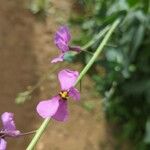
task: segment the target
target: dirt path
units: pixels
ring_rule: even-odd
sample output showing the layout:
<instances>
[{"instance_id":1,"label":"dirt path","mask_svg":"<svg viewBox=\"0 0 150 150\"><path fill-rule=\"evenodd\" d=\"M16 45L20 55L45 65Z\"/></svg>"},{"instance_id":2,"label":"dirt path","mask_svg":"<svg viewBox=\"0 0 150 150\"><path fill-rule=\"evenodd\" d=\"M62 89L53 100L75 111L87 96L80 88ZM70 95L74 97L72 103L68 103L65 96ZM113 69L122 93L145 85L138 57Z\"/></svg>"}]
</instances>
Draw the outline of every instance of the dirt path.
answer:
<instances>
[{"instance_id":1,"label":"dirt path","mask_svg":"<svg viewBox=\"0 0 150 150\"><path fill-rule=\"evenodd\" d=\"M10 1L2 0L0 2L0 94L1 98L0 105L0 113L7 111L11 111L15 113L17 126L24 131L35 129L41 124L42 120L35 112L35 107L39 100L40 99L46 99L57 93L58 83L56 79L56 73L59 69L54 70L49 77L49 81L44 83L41 87L39 91L36 91L35 95L32 99L32 101L26 102L24 105L20 106L15 105L14 100L17 93L25 89L29 85L34 85L38 80L41 75L49 70L55 68L49 63L51 58L56 55L58 51L53 42L53 35L60 24L65 24L71 10L72 5L71 0L59 1L52 1L52 5L49 16L47 17L45 21L40 21L32 15L29 11L25 9L25 3L21 0ZM95 93L92 86L92 82L87 78L83 81L82 100L79 104L70 101L70 116L69 121L63 124L55 121L52 121L46 132L37 146L36 150L105 150L103 149L111 150L111 141L109 137L102 111L99 111L101 107L96 100L99 98ZM20 138L16 140L10 140L9 142L8 149L13 150L24 150L29 141L32 136L24 138ZM83 101L93 101L97 104L97 108L91 112L87 111L80 106ZM75 66L66 63L61 63L58 67L64 68L64 66L68 66L68 68L81 69L79 64L73 65Z\"/></svg>"},{"instance_id":2,"label":"dirt path","mask_svg":"<svg viewBox=\"0 0 150 150\"><path fill-rule=\"evenodd\" d=\"M36 75L36 66L37 64L35 55L33 53L33 45L32 38L34 38L34 27L33 18L27 10L23 9L23 4L22 0L9 1L1 0L0 3L0 94L1 98L0 103L0 114L5 111L14 112L17 124L17 125L21 130L28 131L31 129L36 119L33 110L35 106L35 102L29 102L21 107L15 105L14 100L16 96L17 92L19 92L23 90L29 85L35 84L38 79ZM12 150L20 149L26 145L29 140L21 138L17 140L10 140L8 148Z\"/></svg>"}]
</instances>

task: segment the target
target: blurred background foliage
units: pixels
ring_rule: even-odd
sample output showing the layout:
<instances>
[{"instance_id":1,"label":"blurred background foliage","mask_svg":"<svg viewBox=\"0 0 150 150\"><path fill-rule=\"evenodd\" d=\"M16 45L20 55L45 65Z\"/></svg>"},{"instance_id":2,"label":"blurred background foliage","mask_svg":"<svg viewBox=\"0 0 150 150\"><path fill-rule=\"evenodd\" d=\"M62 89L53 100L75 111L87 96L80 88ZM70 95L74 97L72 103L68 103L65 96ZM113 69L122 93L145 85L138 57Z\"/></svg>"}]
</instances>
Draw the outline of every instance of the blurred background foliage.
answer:
<instances>
[{"instance_id":1,"label":"blurred background foliage","mask_svg":"<svg viewBox=\"0 0 150 150\"><path fill-rule=\"evenodd\" d=\"M99 33L103 29L107 26L111 25L117 18L121 18L121 22L103 51L103 53L96 61L89 74L95 83L96 89L102 96L103 94L104 109L108 121L113 127L115 135L117 135L119 143L123 143L125 141L131 142L135 150L150 150L150 48L150 0L74 0L74 13L72 13L69 23L80 31L80 36L74 40L74 44L84 45ZM50 0L31 0L29 9L35 14L44 13L46 15L50 4ZM65 56L67 61L79 61L86 65L92 56L90 53L80 53L77 58L71 53ZM88 47L87 51L94 53L96 49L101 41L99 38L91 47ZM93 103L91 106L88 102L85 106L88 110L93 108ZM19 103L20 101L20 97L24 100L24 95L29 93L24 92L19 96Z\"/></svg>"},{"instance_id":2,"label":"blurred background foliage","mask_svg":"<svg viewBox=\"0 0 150 150\"><path fill-rule=\"evenodd\" d=\"M150 150L150 49L149 51L150 43L150 15L149 11L150 7L149 0L75 0L74 4L74 8L76 12L72 14L70 20L70 24L75 27L79 27L81 32L81 36L74 40L74 43L81 45L83 45L91 39L95 35L101 30L108 25L112 24L117 18L121 18L122 20L119 26L116 30L108 44L103 51L103 54L97 60L92 68L89 72L91 78L95 81L95 85L98 92L104 96L104 110L106 113L107 118L110 124L115 125L116 130L114 130L115 134L117 133L120 143L126 140L132 142L135 150ZM84 65L88 62L91 57L88 53L81 53L76 59L80 60ZM99 39L96 43L86 50L94 52L100 42ZM74 58L67 56L69 61Z\"/></svg>"},{"instance_id":3,"label":"blurred background foliage","mask_svg":"<svg viewBox=\"0 0 150 150\"><path fill-rule=\"evenodd\" d=\"M51 2L50 0L29 0L28 8L30 9L33 14L43 15L43 16L48 14L48 9L50 8Z\"/></svg>"}]
</instances>

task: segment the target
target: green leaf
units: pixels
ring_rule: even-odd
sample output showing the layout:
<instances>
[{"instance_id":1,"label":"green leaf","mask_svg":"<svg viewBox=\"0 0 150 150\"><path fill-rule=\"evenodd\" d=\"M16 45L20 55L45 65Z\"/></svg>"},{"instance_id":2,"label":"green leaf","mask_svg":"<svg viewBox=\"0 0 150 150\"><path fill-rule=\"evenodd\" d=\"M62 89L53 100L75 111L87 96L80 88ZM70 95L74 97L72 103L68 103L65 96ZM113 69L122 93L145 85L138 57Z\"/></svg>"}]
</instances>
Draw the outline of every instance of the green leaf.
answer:
<instances>
[{"instance_id":1,"label":"green leaf","mask_svg":"<svg viewBox=\"0 0 150 150\"><path fill-rule=\"evenodd\" d=\"M144 37L144 33L145 29L143 25L140 25L136 30L133 38L132 49L131 56L130 57L132 58L130 58L132 62L134 60L137 54L137 51L140 46L142 43Z\"/></svg>"},{"instance_id":2,"label":"green leaf","mask_svg":"<svg viewBox=\"0 0 150 150\"><path fill-rule=\"evenodd\" d=\"M140 0L127 0L127 1L130 6L131 7L136 6L134 5L139 4Z\"/></svg>"}]
</instances>

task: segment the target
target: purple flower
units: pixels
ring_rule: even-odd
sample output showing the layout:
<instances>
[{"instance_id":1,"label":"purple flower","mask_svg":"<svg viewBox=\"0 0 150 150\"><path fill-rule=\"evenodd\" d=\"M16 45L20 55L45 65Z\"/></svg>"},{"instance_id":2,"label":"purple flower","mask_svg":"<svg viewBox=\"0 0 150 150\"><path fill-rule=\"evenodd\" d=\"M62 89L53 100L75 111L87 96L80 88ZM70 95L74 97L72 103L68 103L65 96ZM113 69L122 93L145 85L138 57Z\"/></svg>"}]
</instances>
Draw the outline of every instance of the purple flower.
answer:
<instances>
[{"instance_id":1,"label":"purple flower","mask_svg":"<svg viewBox=\"0 0 150 150\"><path fill-rule=\"evenodd\" d=\"M0 132L0 150L5 150L7 145L7 143L5 139L7 137L16 137L20 135L20 131L15 129L17 128L16 127L14 121L14 117L13 113L8 112L4 112L1 116L2 123L3 127Z\"/></svg>"},{"instance_id":2,"label":"purple flower","mask_svg":"<svg viewBox=\"0 0 150 150\"><path fill-rule=\"evenodd\" d=\"M59 72L58 77L60 84L61 88L61 92L57 95L48 100L45 100L41 102L37 105L37 111L40 116L44 118L52 118L59 121L66 121L68 117L67 105L67 101L69 97L71 97L75 100L79 100L80 99L80 95L79 91L75 88L74 89L74 85L77 79L78 75L79 75L77 71L73 71L66 69Z\"/></svg>"},{"instance_id":3,"label":"purple flower","mask_svg":"<svg viewBox=\"0 0 150 150\"><path fill-rule=\"evenodd\" d=\"M56 45L59 49L61 53L60 55L52 60L51 63L55 63L59 61L63 61L64 59L64 57L65 53L71 50L72 51L80 52L81 48L78 46L69 46L69 43L71 39L71 35L67 26L61 26L56 33L54 37L54 41Z\"/></svg>"}]
</instances>

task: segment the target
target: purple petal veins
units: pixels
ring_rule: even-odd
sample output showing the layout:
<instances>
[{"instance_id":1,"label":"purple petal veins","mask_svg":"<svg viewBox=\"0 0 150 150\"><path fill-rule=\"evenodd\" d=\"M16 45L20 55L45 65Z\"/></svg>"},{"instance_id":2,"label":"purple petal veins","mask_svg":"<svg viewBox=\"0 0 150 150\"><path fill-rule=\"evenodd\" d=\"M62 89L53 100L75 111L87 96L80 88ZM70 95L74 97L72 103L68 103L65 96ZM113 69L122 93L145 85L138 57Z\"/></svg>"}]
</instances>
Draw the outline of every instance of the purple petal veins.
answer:
<instances>
[{"instance_id":1,"label":"purple petal veins","mask_svg":"<svg viewBox=\"0 0 150 150\"><path fill-rule=\"evenodd\" d=\"M56 33L56 35L57 35L63 40L67 43L71 40L71 35L68 27L66 26L61 26Z\"/></svg>"},{"instance_id":2,"label":"purple petal veins","mask_svg":"<svg viewBox=\"0 0 150 150\"><path fill-rule=\"evenodd\" d=\"M69 42L71 38L71 35L67 26L61 26L56 33L54 39L54 41L56 45L61 51L61 52L65 52L69 50Z\"/></svg>"}]
</instances>

